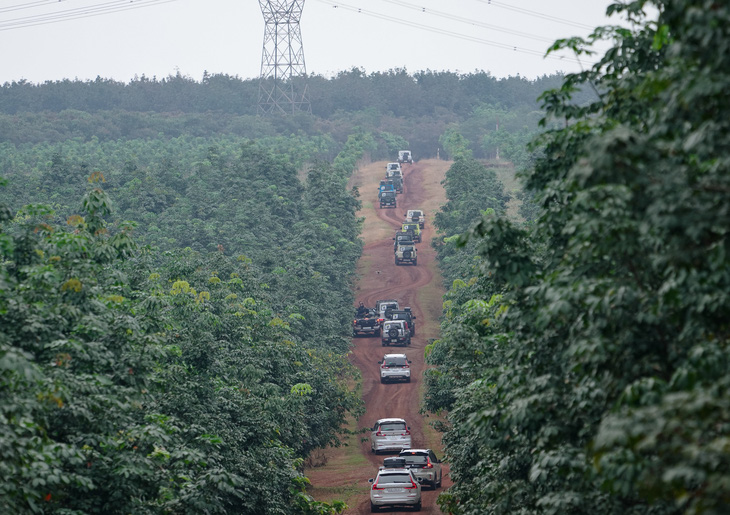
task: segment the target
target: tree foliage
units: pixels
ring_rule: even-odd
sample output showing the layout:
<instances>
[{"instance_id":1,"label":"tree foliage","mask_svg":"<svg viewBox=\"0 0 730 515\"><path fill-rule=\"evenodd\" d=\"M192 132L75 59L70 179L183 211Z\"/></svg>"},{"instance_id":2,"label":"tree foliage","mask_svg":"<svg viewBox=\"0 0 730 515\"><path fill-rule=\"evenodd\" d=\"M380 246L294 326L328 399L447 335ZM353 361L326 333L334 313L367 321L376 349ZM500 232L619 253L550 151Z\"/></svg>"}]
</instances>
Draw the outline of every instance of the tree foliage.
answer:
<instances>
[{"instance_id":1,"label":"tree foliage","mask_svg":"<svg viewBox=\"0 0 730 515\"><path fill-rule=\"evenodd\" d=\"M123 212L159 222L184 195L194 197L186 218L169 217L165 234L191 242L187 249L176 248L155 232L142 232L138 242L130 234L143 225L124 221L114 214L111 198L101 187L104 175L94 171L79 212L62 217L48 206L33 203L14 211L2 206L0 241L0 393L0 508L7 513L336 513L345 505L315 502L307 494L301 463L313 449L338 444L346 415L361 413L361 402L353 391L354 370L347 360L352 269L360 250L357 198L345 188L351 169L314 165L303 185L289 162L251 144L234 159L209 147L195 182L190 176L181 179L174 166L164 165L162 174L145 174L132 162L125 162L114 179L145 183L124 201L135 203ZM222 224L232 216L231 236L209 252L202 233L188 231ZM53 168L73 170L60 155L51 160ZM77 187L67 177L69 193Z\"/></svg>"},{"instance_id":2,"label":"tree foliage","mask_svg":"<svg viewBox=\"0 0 730 515\"><path fill-rule=\"evenodd\" d=\"M448 408L450 425L445 436L455 486L439 498L444 509L452 513L564 512L629 513L723 513L730 502L728 327L730 268L728 249L730 163L724 150L730 134L728 88L729 6L713 1L666 0L615 4L608 11L622 13L632 22L631 27L597 28L591 40L614 37L614 45L591 70L567 76L562 87L543 95L548 120L565 120L565 127L549 129L539 140L541 155L525 182L543 208L534 225L521 227L494 216L485 217L469 236L481 259L481 273L475 282L488 281L489 289L448 308L444 336L430 350L439 386L428 394L431 409ZM597 100L581 107L570 100L576 87L588 84L601 94ZM573 38L555 44L585 53L587 43ZM658 20L648 20L643 11L651 7L658 9Z\"/></svg>"}]
</instances>

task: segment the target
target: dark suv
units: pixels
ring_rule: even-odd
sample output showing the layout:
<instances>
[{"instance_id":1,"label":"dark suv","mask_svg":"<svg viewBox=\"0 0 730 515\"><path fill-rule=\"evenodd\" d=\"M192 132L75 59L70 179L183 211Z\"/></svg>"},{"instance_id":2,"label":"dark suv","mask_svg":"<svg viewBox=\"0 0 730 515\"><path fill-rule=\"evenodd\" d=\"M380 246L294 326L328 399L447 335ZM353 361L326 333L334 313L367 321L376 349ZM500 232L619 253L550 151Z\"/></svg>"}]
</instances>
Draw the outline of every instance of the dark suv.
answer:
<instances>
[{"instance_id":1,"label":"dark suv","mask_svg":"<svg viewBox=\"0 0 730 515\"><path fill-rule=\"evenodd\" d=\"M387 207L397 208L396 194L395 191L383 191L380 196L380 208Z\"/></svg>"},{"instance_id":2,"label":"dark suv","mask_svg":"<svg viewBox=\"0 0 730 515\"><path fill-rule=\"evenodd\" d=\"M415 336L416 332L416 326L415 322L416 316L412 312L410 307L404 307L404 310L395 310L391 311L390 320L405 320L410 331L410 336Z\"/></svg>"}]
</instances>

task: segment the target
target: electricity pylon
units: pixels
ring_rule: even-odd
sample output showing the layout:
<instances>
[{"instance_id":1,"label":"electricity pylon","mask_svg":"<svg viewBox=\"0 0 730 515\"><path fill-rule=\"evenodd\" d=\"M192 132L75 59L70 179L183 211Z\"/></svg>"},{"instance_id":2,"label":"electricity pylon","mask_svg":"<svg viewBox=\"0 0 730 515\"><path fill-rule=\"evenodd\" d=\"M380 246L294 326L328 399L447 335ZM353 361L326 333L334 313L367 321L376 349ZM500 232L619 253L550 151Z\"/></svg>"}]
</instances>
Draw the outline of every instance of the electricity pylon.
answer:
<instances>
[{"instance_id":1,"label":"electricity pylon","mask_svg":"<svg viewBox=\"0 0 730 515\"><path fill-rule=\"evenodd\" d=\"M299 24L305 0L259 0L265 23L265 27L259 88L259 114L265 114L273 112L292 113L299 111L312 112L307 89L306 72L300 26Z\"/></svg>"}]
</instances>

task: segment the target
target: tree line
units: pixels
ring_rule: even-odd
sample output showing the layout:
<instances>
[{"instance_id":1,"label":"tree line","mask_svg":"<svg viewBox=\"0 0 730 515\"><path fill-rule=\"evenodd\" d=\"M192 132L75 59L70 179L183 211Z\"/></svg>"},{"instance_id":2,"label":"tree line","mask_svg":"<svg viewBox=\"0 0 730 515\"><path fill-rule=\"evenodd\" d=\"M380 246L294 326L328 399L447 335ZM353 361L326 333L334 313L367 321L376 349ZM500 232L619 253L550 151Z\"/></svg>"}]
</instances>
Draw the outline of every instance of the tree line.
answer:
<instances>
[{"instance_id":1,"label":"tree line","mask_svg":"<svg viewBox=\"0 0 730 515\"><path fill-rule=\"evenodd\" d=\"M456 514L513 513L723 513L730 502L728 439L730 435L730 324L730 259L728 193L730 166L724 149L730 133L727 87L730 82L728 54L714 51L730 43L730 8L713 1L639 0L608 7L631 21L630 26L598 29L586 42L576 38L556 43L555 48L572 48L582 54L603 37L612 38L614 46L588 71L567 76L561 87L542 94L547 124L562 119L562 126L550 128L533 143L533 164L524 171L525 186L536 203L529 208L536 217L527 224L507 220L491 202L480 202L493 210L473 217L469 228L454 213L454 206L467 205L472 193L446 183L449 202L436 219L441 234L436 243L445 277L454 279L445 301L441 337L428 348L427 409L447 412L444 439L455 485L438 498L443 511ZM578 85L594 87L601 96L579 107L570 98ZM482 187L482 198L496 198L500 188ZM467 161L457 161L449 174L465 169ZM659 12L656 21L646 17L650 7Z\"/></svg>"},{"instance_id":2,"label":"tree line","mask_svg":"<svg viewBox=\"0 0 730 515\"><path fill-rule=\"evenodd\" d=\"M19 168L19 174L2 180L4 202L0 209L0 380L0 507L7 513L338 513L344 504L315 502L307 493L302 464L312 450L338 444L346 416L358 416L363 409L352 379L358 376L346 359L354 266L360 251L357 192L345 188L354 162L361 158L368 138L353 137L331 165L323 162L308 166L306 176L286 158L254 143L236 149L190 145L175 149L153 144L134 148L145 156L136 161L130 149L110 154L68 145L66 154L57 149L39 168ZM95 154L109 160L94 162Z\"/></svg>"},{"instance_id":3,"label":"tree line","mask_svg":"<svg viewBox=\"0 0 730 515\"><path fill-rule=\"evenodd\" d=\"M435 157L440 152L442 157L451 157L439 140L449 126L458 126L471 145L476 157L493 157L500 146L503 157L511 158L509 147L522 146L529 139L525 135L536 130L540 115L537 98L544 89L558 87L563 75L557 74L531 80L521 77L496 78L485 72L464 73L427 71L410 74L401 69L369 73L357 67L330 77L314 76L308 77L313 115L299 113L293 116L257 116L258 80L207 74L199 81L179 74L163 78L136 77L127 83L106 79L48 81L39 85L22 80L0 85L0 141L16 144L66 141L72 139L111 141L122 139L144 139L224 136L254 139L278 137L330 137L341 146L352 133L361 130L384 135L372 159L393 159L393 153L407 145L417 158ZM576 102L586 102L594 93L588 91L576 94Z\"/></svg>"}]
</instances>

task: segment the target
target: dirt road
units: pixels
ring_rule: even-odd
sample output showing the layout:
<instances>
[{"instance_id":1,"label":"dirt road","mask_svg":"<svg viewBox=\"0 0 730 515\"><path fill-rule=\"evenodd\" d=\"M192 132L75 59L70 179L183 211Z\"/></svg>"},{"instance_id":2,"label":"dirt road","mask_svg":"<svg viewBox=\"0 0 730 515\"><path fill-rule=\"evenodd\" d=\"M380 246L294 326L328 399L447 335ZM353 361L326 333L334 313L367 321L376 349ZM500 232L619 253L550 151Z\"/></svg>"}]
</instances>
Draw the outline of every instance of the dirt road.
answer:
<instances>
[{"instance_id":1,"label":"dirt road","mask_svg":"<svg viewBox=\"0 0 730 515\"><path fill-rule=\"evenodd\" d=\"M352 180L360 189L363 208L360 214L366 218L363 230L364 252L358 266L359 279L356 294L356 300L372 307L378 299L396 298L402 306L410 306L417 317L417 332L410 347L402 348L381 347L380 338L360 337L354 339L351 361L362 372L362 394L367 413L357 422L356 428L372 427L375 420L386 417L403 417L410 426L413 447L433 447L441 456L439 435L428 425L428 420L418 412L423 391L424 349L429 339L437 337L443 290L430 240L434 235L433 216L445 199L440 183L450 163L434 160L427 160L404 166L405 192L398 196L396 209L380 209L377 204L377 183L384 176L385 162L374 163L360 169ZM384 457L370 453L368 432L353 440L349 448L338 449L329 454L326 465L310 469L306 472L313 485L312 494L319 500L344 499L350 507L346 514L370 513L368 478L374 477ZM407 209L423 209L427 216L422 243L418 244L418 266L394 265L392 235L400 225ZM387 352L405 352L412 361L412 379L410 383L380 384L378 360ZM434 501L440 491L423 488L423 513L441 513ZM443 489L451 484L445 466ZM398 513L402 510L383 510L390 513Z\"/></svg>"}]
</instances>

